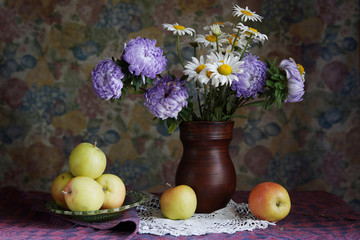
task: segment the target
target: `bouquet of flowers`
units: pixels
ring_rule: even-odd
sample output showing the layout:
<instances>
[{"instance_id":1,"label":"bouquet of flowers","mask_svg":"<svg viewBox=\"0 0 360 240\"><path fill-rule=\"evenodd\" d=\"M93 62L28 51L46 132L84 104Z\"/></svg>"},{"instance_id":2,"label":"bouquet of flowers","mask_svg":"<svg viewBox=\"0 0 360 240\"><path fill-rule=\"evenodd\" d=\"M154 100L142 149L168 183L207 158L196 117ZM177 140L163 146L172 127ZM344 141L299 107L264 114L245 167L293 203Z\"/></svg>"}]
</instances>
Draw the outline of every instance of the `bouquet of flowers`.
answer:
<instances>
[{"instance_id":1,"label":"bouquet of flowers","mask_svg":"<svg viewBox=\"0 0 360 240\"><path fill-rule=\"evenodd\" d=\"M144 94L145 99L144 106L160 121L166 123L170 133L183 121L229 121L235 117L245 117L236 114L237 109L248 106L261 106L264 110L269 109L275 103L279 109L283 102L296 102L301 101L304 93L305 72L303 67L292 59L284 59L277 65L276 60L263 62L257 56L250 53L252 46L263 44L269 38L252 27L244 24L249 21L261 21L262 17L251 10L234 5L232 15L240 19L237 24L226 22L218 22L205 27L206 34L196 34L194 29L177 24L163 24L163 27L177 36L177 51L184 75L180 78L168 73L162 76L161 73L166 70L167 61L161 48L156 46L156 40L151 40L138 37L124 44L124 50L120 57L100 61L91 72L93 87L98 96L107 100L118 100L130 90L134 93ZM194 49L194 57L184 65L181 55L180 46L180 36L189 35L193 38L189 43Z\"/></svg>"}]
</instances>

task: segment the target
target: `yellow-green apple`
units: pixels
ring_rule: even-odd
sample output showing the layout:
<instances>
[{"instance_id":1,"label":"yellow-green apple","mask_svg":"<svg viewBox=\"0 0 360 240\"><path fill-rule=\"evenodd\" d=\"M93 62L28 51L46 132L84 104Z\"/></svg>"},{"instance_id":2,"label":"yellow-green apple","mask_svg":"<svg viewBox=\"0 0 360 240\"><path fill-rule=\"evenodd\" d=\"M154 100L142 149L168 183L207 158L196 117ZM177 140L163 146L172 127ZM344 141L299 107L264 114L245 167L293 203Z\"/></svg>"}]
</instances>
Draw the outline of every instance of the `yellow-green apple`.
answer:
<instances>
[{"instance_id":1,"label":"yellow-green apple","mask_svg":"<svg viewBox=\"0 0 360 240\"><path fill-rule=\"evenodd\" d=\"M162 214L167 218L175 220L180 219L184 220L190 218L194 213L196 209L197 205L197 198L195 193L193 189L186 185L177 185L179 186L169 188L162 193L160 200L160 205Z\"/></svg>"},{"instance_id":2,"label":"yellow-green apple","mask_svg":"<svg viewBox=\"0 0 360 240\"><path fill-rule=\"evenodd\" d=\"M86 176L95 179L102 175L106 167L106 157L103 151L96 146L96 142L94 145L89 143L83 142L76 146L72 151L69 158L69 168L71 172L74 176Z\"/></svg>"},{"instance_id":3,"label":"yellow-green apple","mask_svg":"<svg viewBox=\"0 0 360 240\"><path fill-rule=\"evenodd\" d=\"M78 176L73 178L67 183L63 192L66 203L69 209L73 211L94 211L100 209L104 201L104 193L100 184L93 179L89 177L83 176Z\"/></svg>"},{"instance_id":4,"label":"yellow-green apple","mask_svg":"<svg viewBox=\"0 0 360 240\"><path fill-rule=\"evenodd\" d=\"M291 201L288 192L284 187L277 183L271 182L264 182L255 186L251 191L248 200L249 208L252 213L259 219L266 220L272 222L278 221L284 218L289 214L291 207Z\"/></svg>"},{"instance_id":5,"label":"yellow-green apple","mask_svg":"<svg viewBox=\"0 0 360 240\"><path fill-rule=\"evenodd\" d=\"M51 194L56 203L60 206L66 209L68 209L68 208L65 201L64 196L62 192L64 189L67 183L74 177L71 173L70 171L66 171L57 176L52 183L51 190Z\"/></svg>"},{"instance_id":6,"label":"yellow-green apple","mask_svg":"<svg viewBox=\"0 0 360 240\"><path fill-rule=\"evenodd\" d=\"M111 174L104 174L95 180L102 186L102 187L105 197L104 202L101 208L104 209L108 209L121 207L125 199L126 193L126 189L124 184L122 180L117 175Z\"/></svg>"}]
</instances>

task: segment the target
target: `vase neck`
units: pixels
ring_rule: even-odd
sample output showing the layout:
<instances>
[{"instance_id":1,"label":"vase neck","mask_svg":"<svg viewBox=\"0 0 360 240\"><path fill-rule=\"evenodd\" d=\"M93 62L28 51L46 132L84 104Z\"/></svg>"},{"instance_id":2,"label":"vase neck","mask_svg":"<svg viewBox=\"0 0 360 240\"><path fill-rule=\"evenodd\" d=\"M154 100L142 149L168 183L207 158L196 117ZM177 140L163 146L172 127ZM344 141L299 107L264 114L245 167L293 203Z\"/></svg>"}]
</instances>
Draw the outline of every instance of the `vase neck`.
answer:
<instances>
[{"instance_id":1,"label":"vase neck","mask_svg":"<svg viewBox=\"0 0 360 240\"><path fill-rule=\"evenodd\" d=\"M191 122L183 122L180 126L180 139L183 140L226 140L226 139L231 140L233 131L234 122L230 121L219 122L203 121L193 121Z\"/></svg>"}]
</instances>

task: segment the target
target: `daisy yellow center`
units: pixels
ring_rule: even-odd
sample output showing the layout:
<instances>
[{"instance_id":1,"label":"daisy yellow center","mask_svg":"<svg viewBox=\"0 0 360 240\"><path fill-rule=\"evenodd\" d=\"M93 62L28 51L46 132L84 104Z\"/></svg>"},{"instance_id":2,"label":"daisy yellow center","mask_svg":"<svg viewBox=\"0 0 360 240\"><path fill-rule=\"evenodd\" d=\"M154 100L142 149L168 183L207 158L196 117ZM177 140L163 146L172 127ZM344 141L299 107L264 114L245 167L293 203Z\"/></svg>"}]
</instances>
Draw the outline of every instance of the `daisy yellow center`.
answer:
<instances>
[{"instance_id":1,"label":"daisy yellow center","mask_svg":"<svg viewBox=\"0 0 360 240\"><path fill-rule=\"evenodd\" d=\"M252 32L258 33L257 29L251 28L250 26L249 30L254 31Z\"/></svg>"},{"instance_id":2,"label":"daisy yellow center","mask_svg":"<svg viewBox=\"0 0 360 240\"><path fill-rule=\"evenodd\" d=\"M241 10L241 12L245 15L250 16L254 15L252 13L246 10Z\"/></svg>"},{"instance_id":3,"label":"daisy yellow center","mask_svg":"<svg viewBox=\"0 0 360 240\"><path fill-rule=\"evenodd\" d=\"M246 33L246 34L250 35L254 35L254 32L255 34L258 33L257 29L253 28L250 27Z\"/></svg>"},{"instance_id":4,"label":"daisy yellow center","mask_svg":"<svg viewBox=\"0 0 360 240\"><path fill-rule=\"evenodd\" d=\"M232 46L233 42L233 40L234 37L235 40L236 36L235 34L231 34L231 35L233 38L230 38L232 37L228 38L229 44L231 44ZM237 41L235 41L235 44L237 44Z\"/></svg>"},{"instance_id":5,"label":"daisy yellow center","mask_svg":"<svg viewBox=\"0 0 360 240\"><path fill-rule=\"evenodd\" d=\"M203 64L202 64L198 66L195 71L199 74L206 66Z\"/></svg>"},{"instance_id":6,"label":"daisy yellow center","mask_svg":"<svg viewBox=\"0 0 360 240\"><path fill-rule=\"evenodd\" d=\"M233 39L232 38L228 38L228 41L231 46L233 43ZM235 45L237 45L237 41L235 41Z\"/></svg>"},{"instance_id":7,"label":"daisy yellow center","mask_svg":"<svg viewBox=\"0 0 360 240\"><path fill-rule=\"evenodd\" d=\"M214 72L209 71L208 70L206 74L208 78L211 78L211 74Z\"/></svg>"},{"instance_id":8,"label":"daisy yellow center","mask_svg":"<svg viewBox=\"0 0 360 240\"><path fill-rule=\"evenodd\" d=\"M226 76L231 74L232 73L232 69L230 65L226 64L222 64L219 68L218 66L218 71L221 75L225 75Z\"/></svg>"},{"instance_id":9,"label":"daisy yellow center","mask_svg":"<svg viewBox=\"0 0 360 240\"><path fill-rule=\"evenodd\" d=\"M216 36L212 35L207 35L206 38L207 41L212 42L216 42Z\"/></svg>"},{"instance_id":10,"label":"daisy yellow center","mask_svg":"<svg viewBox=\"0 0 360 240\"><path fill-rule=\"evenodd\" d=\"M222 22L217 22L213 23L213 25L217 24L215 25L221 25L225 23Z\"/></svg>"},{"instance_id":11,"label":"daisy yellow center","mask_svg":"<svg viewBox=\"0 0 360 240\"><path fill-rule=\"evenodd\" d=\"M298 64L296 64L301 75L305 74L304 73L304 67L302 65Z\"/></svg>"},{"instance_id":12,"label":"daisy yellow center","mask_svg":"<svg viewBox=\"0 0 360 240\"><path fill-rule=\"evenodd\" d=\"M174 25L174 28L177 30L185 30L185 27L181 25Z\"/></svg>"}]
</instances>

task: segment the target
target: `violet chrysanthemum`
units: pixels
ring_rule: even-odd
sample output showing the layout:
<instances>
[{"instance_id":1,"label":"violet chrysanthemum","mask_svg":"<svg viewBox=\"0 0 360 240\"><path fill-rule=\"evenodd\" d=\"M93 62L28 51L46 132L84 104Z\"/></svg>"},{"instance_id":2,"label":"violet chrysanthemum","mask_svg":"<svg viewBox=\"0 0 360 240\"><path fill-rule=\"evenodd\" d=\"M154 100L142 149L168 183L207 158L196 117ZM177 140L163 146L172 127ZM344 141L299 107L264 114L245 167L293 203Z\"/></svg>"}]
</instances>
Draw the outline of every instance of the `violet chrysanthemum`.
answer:
<instances>
[{"instance_id":1,"label":"violet chrysanthemum","mask_svg":"<svg viewBox=\"0 0 360 240\"><path fill-rule=\"evenodd\" d=\"M185 83L177 78L174 81L170 76L166 75L165 77L156 79L153 87L148 89L145 94L145 102L144 104L149 111L156 117L162 119L173 118L177 118L178 114L182 108L187 106L187 101L188 95L186 86L184 85Z\"/></svg>"},{"instance_id":2,"label":"violet chrysanthemum","mask_svg":"<svg viewBox=\"0 0 360 240\"><path fill-rule=\"evenodd\" d=\"M293 59L287 60L289 59L285 59L280 62L279 67L279 68L284 70L286 72L287 84L287 94L285 102L298 102L303 100L303 96L305 92L304 87L304 83L302 75L300 72L298 67Z\"/></svg>"},{"instance_id":3,"label":"violet chrysanthemum","mask_svg":"<svg viewBox=\"0 0 360 240\"><path fill-rule=\"evenodd\" d=\"M153 79L156 78L156 75L159 74L166 69L167 60L163 54L163 50L159 47L156 47L156 40L143 39L143 38L138 37L135 39L131 39L127 45L125 44L124 52L122 58L129 64L128 68L130 72L135 75L140 75L145 83L145 76Z\"/></svg>"},{"instance_id":4,"label":"violet chrysanthemum","mask_svg":"<svg viewBox=\"0 0 360 240\"><path fill-rule=\"evenodd\" d=\"M122 78L125 76L121 69L115 62L110 59L105 59L107 60L100 61L91 72L92 82L95 93L101 98L108 100L112 98L120 98L122 90L123 85Z\"/></svg>"},{"instance_id":5,"label":"violet chrysanthemum","mask_svg":"<svg viewBox=\"0 0 360 240\"><path fill-rule=\"evenodd\" d=\"M241 67L244 71L242 73L236 74L238 79L233 81L231 86L232 90L236 91L236 96L239 97L244 96L245 98L254 97L260 92L264 92L264 86L266 82L267 67L265 63L260 60L258 56L249 54L242 59L244 62Z\"/></svg>"}]
</instances>

